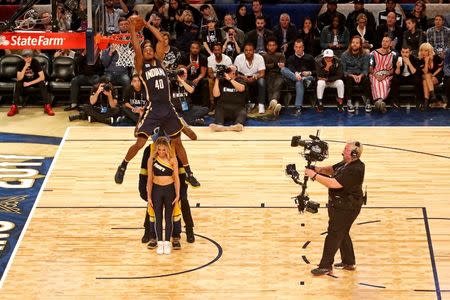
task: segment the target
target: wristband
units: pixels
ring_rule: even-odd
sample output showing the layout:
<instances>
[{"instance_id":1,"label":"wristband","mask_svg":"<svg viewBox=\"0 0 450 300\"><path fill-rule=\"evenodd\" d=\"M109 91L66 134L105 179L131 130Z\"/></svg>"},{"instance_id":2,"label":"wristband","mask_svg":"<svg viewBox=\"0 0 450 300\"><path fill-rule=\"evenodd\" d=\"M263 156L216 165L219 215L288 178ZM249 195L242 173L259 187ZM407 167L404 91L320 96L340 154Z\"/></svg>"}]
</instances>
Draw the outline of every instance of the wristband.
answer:
<instances>
[{"instance_id":1,"label":"wristband","mask_svg":"<svg viewBox=\"0 0 450 300\"><path fill-rule=\"evenodd\" d=\"M317 177L318 173L314 173L316 174L312 177L311 178L312 181L315 181L316 175Z\"/></svg>"}]
</instances>

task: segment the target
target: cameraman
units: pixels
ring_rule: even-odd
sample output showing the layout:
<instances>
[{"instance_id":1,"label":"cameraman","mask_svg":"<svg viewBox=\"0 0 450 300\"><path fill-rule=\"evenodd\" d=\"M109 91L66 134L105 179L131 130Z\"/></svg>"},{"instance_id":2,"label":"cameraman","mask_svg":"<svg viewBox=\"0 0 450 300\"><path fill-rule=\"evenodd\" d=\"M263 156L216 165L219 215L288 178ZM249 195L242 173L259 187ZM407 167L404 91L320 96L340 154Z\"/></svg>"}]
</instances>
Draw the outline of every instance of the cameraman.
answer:
<instances>
[{"instance_id":1,"label":"cameraman","mask_svg":"<svg viewBox=\"0 0 450 300\"><path fill-rule=\"evenodd\" d=\"M203 117L208 114L208 107L197 106L192 104L191 95L193 93L195 88L193 82L187 79L188 76L185 68L179 69L180 74L177 75L177 80L171 80L172 103L176 110L179 115L185 120L188 125L192 125L197 126L204 125L204 121Z\"/></svg>"},{"instance_id":2,"label":"cameraman","mask_svg":"<svg viewBox=\"0 0 450 300\"><path fill-rule=\"evenodd\" d=\"M218 75L215 79L213 90L213 96L218 99L215 112L215 122L209 125L212 131L242 131L246 118L246 86L243 80L237 77L237 67L231 64L225 71L221 79ZM228 127L224 126L224 120L231 120L235 124Z\"/></svg>"},{"instance_id":3,"label":"cameraman","mask_svg":"<svg viewBox=\"0 0 450 300\"><path fill-rule=\"evenodd\" d=\"M355 256L351 239L349 233L351 226L360 212L364 200L362 185L364 179L365 165L360 159L363 150L362 145L358 142L347 143L342 154L344 159L340 162L332 166L320 167L314 167L314 169L305 169L305 175L329 188L329 198L328 207L329 223L322 258L318 268L311 270L312 274L316 276L331 274L333 268L334 257L338 249L340 249L342 262L334 265L337 268L342 268L346 270L355 270Z\"/></svg>"},{"instance_id":4,"label":"cameraman","mask_svg":"<svg viewBox=\"0 0 450 300\"><path fill-rule=\"evenodd\" d=\"M86 113L89 122L95 121L103 123L110 125L113 125L120 111L117 106L118 102L118 91L113 87L111 82L109 81L108 77L104 76L99 81L99 83L95 84L91 90L90 103L83 106L82 110Z\"/></svg>"}]
</instances>

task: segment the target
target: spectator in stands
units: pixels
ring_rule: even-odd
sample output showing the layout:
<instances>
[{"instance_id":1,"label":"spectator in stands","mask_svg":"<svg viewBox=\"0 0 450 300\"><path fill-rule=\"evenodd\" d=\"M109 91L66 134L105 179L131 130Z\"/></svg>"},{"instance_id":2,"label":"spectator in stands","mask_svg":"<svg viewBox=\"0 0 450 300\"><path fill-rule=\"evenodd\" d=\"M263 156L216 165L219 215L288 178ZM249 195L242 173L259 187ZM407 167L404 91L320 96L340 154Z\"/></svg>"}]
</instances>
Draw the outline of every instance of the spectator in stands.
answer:
<instances>
[{"instance_id":1,"label":"spectator in stands","mask_svg":"<svg viewBox=\"0 0 450 300\"><path fill-rule=\"evenodd\" d=\"M163 32L162 21L161 15L158 13L154 13L150 14L147 14L145 20L150 23L153 27L160 32ZM144 27L143 31L143 35L145 40L150 40L152 45L153 49L156 49L156 45L158 41L155 35L146 27Z\"/></svg>"},{"instance_id":2,"label":"spectator in stands","mask_svg":"<svg viewBox=\"0 0 450 300\"><path fill-rule=\"evenodd\" d=\"M258 106L258 112L261 114L265 113L266 90L265 75L265 66L263 57L259 54L255 54L255 48L253 44L249 42L244 45L244 52L236 57L234 64L237 68L239 75L244 81L247 84L249 100L253 101L257 100Z\"/></svg>"},{"instance_id":3,"label":"spectator in stands","mask_svg":"<svg viewBox=\"0 0 450 300\"><path fill-rule=\"evenodd\" d=\"M45 83L45 75L43 70L38 60L33 57L33 50L23 50L22 53L23 60L17 65L17 80L14 91L13 102L7 115L8 116L13 116L19 112L17 105L20 101L24 94L25 89L28 87L37 87L44 102L44 111L47 115L51 116L55 115L50 104L51 103L51 99L48 93L47 87Z\"/></svg>"},{"instance_id":4,"label":"spectator in stands","mask_svg":"<svg viewBox=\"0 0 450 300\"><path fill-rule=\"evenodd\" d=\"M253 0L252 3L252 9L253 13L249 15L248 16L252 25L251 29L255 29L257 26L256 21L258 17L263 17L265 21L265 24L266 28L271 29L272 25L270 16L266 15L263 14L263 10L262 1L260 0Z\"/></svg>"},{"instance_id":5,"label":"spectator in stands","mask_svg":"<svg viewBox=\"0 0 450 300\"><path fill-rule=\"evenodd\" d=\"M35 25L34 28L35 30L44 31L50 31L52 30L51 13L46 11L45 11L41 13L39 17L41 20L41 22L40 23Z\"/></svg>"},{"instance_id":6,"label":"spectator in stands","mask_svg":"<svg viewBox=\"0 0 450 300\"><path fill-rule=\"evenodd\" d=\"M79 3L78 7L76 10L72 11L71 23L70 28L72 31L86 31L87 29L87 5L86 0L80 0Z\"/></svg>"},{"instance_id":7,"label":"spectator in stands","mask_svg":"<svg viewBox=\"0 0 450 300\"><path fill-rule=\"evenodd\" d=\"M180 22L183 22L182 17L184 10L181 0L170 0L169 2L169 6L167 14L168 22L167 21L168 26L167 30L168 29L169 33L174 34L176 31L176 24ZM193 22L193 17L191 13L192 21L190 22Z\"/></svg>"},{"instance_id":8,"label":"spectator in stands","mask_svg":"<svg viewBox=\"0 0 450 300\"><path fill-rule=\"evenodd\" d=\"M290 56L287 60L286 65L280 64L281 72L284 77L289 80L295 83L295 89L296 93L295 100L295 106L296 108L294 114L296 115L300 115L303 109L304 93L305 87L308 87L312 85L316 71L314 58L311 54L305 53L305 47L303 42L301 39L297 39L294 43L294 54ZM318 106L315 108L319 111L322 111L322 106Z\"/></svg>"},{"instance_id":9,"label":"spectator in stands","mask_svg":"<svg viewBox=\"0 0 450 300\"><path fill-rule=\"evenodd\" d=\"M201 30L201 38L200 38L205 51L208 56L212 55L212 48L214 44L218 43L222 43L223 39L222 35L222 31L216 26L216 19L212 18L207 19L207 24L205 28Z\"/></svg>"},{"instance_id":10,"label":"spectator in stands","mask_svg":"<svg viewBox=\"0 0 450 300\"><path fill-rule=\"evenodd\" d=\"M395 9L396 5L397 5L395 0L386 0L385 5L386 5L386 9L385 10L380 12L378 16L378 26L384 25L387 21L387 17L390 12L393 12L395 15L395 22L397 26L402 26L402 14L396 12Z\"/></svg>"},{"instance_id":11,"label":"spectator in stands","mask_svg":"<svg viewBox=\"0 0 450 300\"><path fill-rule=\"evenodd\" d=\"M236 36L237 32L235 31L236 27L229 27L226 31L226 37L223 44L223 48L222 52L229 57L234 60L236 56L240 54L241 52L241 44L237 40Z\"/></svg>"},{"instance_id":12,"label":"spectator in stands","mask_svg":"<svg viewBox=\"0 0 450 300\"><path fill-rule=\"evenodd\" d=\"M210 111L212 112L214 109L214 102L213 93L212 93L217 71L217 65L228 67L232 64L232 59L227 55L222 53L222 45L219 43L214 45L213 50L213 55L209 56L207 60L208 70L208 76L210 96Z\"/></svg>"},{"instance_id":13,"label":"spectator in stands","mask_svg":"<svg viewBox=\"0 0 450 300\"><path fill-rule=\"evenodd\" d=\"M405 22L407 30L404 31L403 36L403 41L402 45L405 46L410 49L412 55L417 56L420 45L425 41L425 35L421 29L416 29L417 21L415 18L408 18ZM403 47L402 50L403 52Z\"/></svg>"},{"instance_id":14,"label":"spectator in stands","mask_svg":"<svg viewBox=\"0 0 450 300\"><path fill-rule=\"evenodd\" d=\"M100 59L96 59L95 64L91 65L87 63L87 50L85 49L82 51L77 53L74 59L75 61L76 73L77 75L71 80L70 93L70 97L71 105L65 108L64 110L67 111L73 110L77 108L79 104L79 97L80 87L84 85L90 85L92 86L98 83L100 76L96 73L103 73L103 67L100 61Z\"/></svg>"},{"instance_id":15,"label":"spectator in stands","mask_svg":"<svg viewBox=\"0 0 450 300\"><path fill-rule=\"evenodd\" d=\"M311 18L307 16L308 17L305 17L303 25L301 29L299 29L298 34L298 38L300 38L303 42L304 46L304 50L306 53L311 55L315 57L316 56L320 53L320 33L316 26L313 27L313 24Z\"/></svg>"},{"instance_id":16,"label":"spectator in stands","mask_svg":"<svg viewBox=\"0 0 450 300\"><path fill-rule=\"evenodd\" d=\"M399 56L395 65L395 69L394 74L391 85L392 106L395 108L399 108L398 94L399 96L399 85L414 85L416 108L423 108L421 97L422 93L422 82L420 74L419 64L419 60L412 53L410 46L406 44L403 44L401 52L401 56Z\"/></svg>"},{"instance_id":17,"label":"spectator in stands","mask_svg":"<svg viewBox=\"0 0 450 300\"><path fill-rule=\"evenodd\" d=\"M179 64L185 67L187 71L187 79L191 81L194 88L193 94L193 98L198 99L200 103L196 103L207 107L209 102L209 88L208 79L206 78L207 70L207 57L200 53L201 47L199 41L193 41L190 47L190 52L182 56Z\"/></svg>"},{"instance_id":18,"label":"spectator in stands","mask_svg":"<svg viewBox=\"0 0 450 300\"><path fill-rule=\"evenodd\" d=\"M224 26L221 28L223 32L222 31L222 36L226 38L227 38L227 34L230 28L233 28L235 33L233 34L234 38L233 39L237 41L237 42L240 47L244 44L245 40L245 33L240 29L236 26L235 21L232 15L227 13L224 17L223 22Z\"/></svg>"},{"instance_id":19,"label":"spectator in stands","mask_svg":"<svg viewBox=\"0 0 450 300\"><path fill-rule=\"evenodd\" d=\"M320 38L320 42L322 50L329 49L333 50L334 54L339 57L348 46L349 42L349 32L345 26L341 23L338 16L334 16L332 20L332 24L323 28Z\"/></svg>"},{"instance_id":20,"label":"spectator in stands","mask_svg":"<svg viewBox=\"0 0 450 300\"><path fill-rule=\"evenodd\" d=\"M182 75L177 75L177 81L171 81L171 87L172 99L171 101L175 108L178 114L185 120L187 124L199 126L200 125L204 125L204 121L203 117L208 114L208 108L206 107L194 105L192 102L192 95L194 92L195 86L192 81L188 80L187 70L184 68L179 69L184 71Z\"/></svg>"},{"instance_id":21,"label":"spectator in stands","mask_svg":"<svg viewBox=\"0 0 450 300\"><path fill-rule=\"evenodd\" d=\"M149 16L152 14L159 14L162 20L162 26L164 29L167 24L168 18L169 3L165 3L167 2L164 0L154 0L154 3L152 9L146 14ZM147 16L146 19L148 19Z\"/></svg>"},{"instance_id":22,"label":"spectator in stands","mask_svg":"<svg viewBox=\"0 0 450 300\"><path fill-rule=\"evenodd\" d=\"M114 1L112 0L104 0L105 12L105 24L106 32L107 34L111 34L119 32L119 19L120 17L124 17L129 12L128 8L124 2L122 1L124 0L119 0L120 6L122 8L114 8Z\"/></svg>"},{"instance_id":23,"label":"spectator in stands","mask_svg":"<svg viewBox=\"0 0 450 300\"><path fill-rule=\"evenodd\" d=\"M129 70L129 66L123 66L118 64L119 57L118 48L121 46L118 44L111 44L109 48L102 51L100 59L105 69L105 74L114 85L118 85L122 86L122 90L125 91L125 89L130 83ZM128 33L128 21L123 17L118 19L119 25L119 29L120 33Z\"/></svg>"},{"instance_id":24,"label":"spectator in stands","mask_svg":"<svg viewBox=\"0 0 450 300\"><path fill-rule=\"evenodd\" d=\"M145 108L147 104L147 94L143 86L138 74L134 74L131 80L131 84L127 87L123 96L122 106L122 111L126 118L129 119L135 126L138 122L139 118L144 112Z\"/></svg>"},{"instance_id":25,"label":"spectator in stands","mask_svg":"<svg viewBox=\"0 0 450 300\"><path fill-rule=\"evenodd\" d=\"M118 107L118 92L116 88L114 88L111 82L107 76L103 76L98 83L93 86L91 91L91 95L89 99L89 104L85 104L82 109L87 116L89 122L99 122L110 125L113 125L121 110Z\"/></svg>"},{"instance_id":26,"label":"spectator in stands","mask_svg":"<svg viewBox=\"0 0 450 300\"><path fill-rule=\"evenodd\" d=\"M444 19L442 15L435 15L434 22L435 26L430 28L426 32L426 38L427 42L433 46L435 52L443 58L448 47L449 47L450 37L450 29L444 26Z\"/></svg>"},{"instance_id":27,"label":"spectator in stands","mask_svg":"<svg viewBox=\"0 0 450 300\"><path fill-rule=\"evenodd\" d=\"M361 37L362 41L362 48L366 51L368 54L373 47L373 43L375 42L375 31L367 27L367 18L365 14L361 14L357 16L357 26L351 31L350 32L350 36L357 36Z\"/></svg>"},{"instance_id":28,"label":"spectator in stands","mask_svg":"<svg viewBox=\"0 0 450 300\"><path fill-rule=\"evenodd\" d=\"M294 24L290 22L290 16L286 13L282 13L279 18L279 24L274 27L273 35L277 38L277 44L278 42L280 52L284 54L286 58L293 54L293 47L297 34L297 30Z\"/></svg>"},{"instance_id":29,"label":"spectator in stands","mask_svg":"<svg viewBox=\"0 0 450 300\"><path fill-rule=\"evenodd\" d=\"M272 31L266 29L266 22L264 17L259 15L256 19L256 29L255 29L251 31L246 34L246 43L251 43L256 46L255 47L255 52L259 54L265 53L265 46L269 37L272 37L273 35Z\"/></svg>"},{"instance_id":30,"label":"spectator in stands","mask_svg":"<svg viewBox=\"0 0 450 300\"><path fill-rule=\"evenodd\" d=\"M247 116L246 113L246 86L244 80L238 77L237 76L237 67L232 65L228 67L225 71L223 79L215 78L213 93L214 97L218 98L215 115L214 123L210 124L211 131L242 131ZM228 120L233 122L233 125L226 127L223 123Z\"/></svg>"},{"instance_id":31,"label":"spectator in stands","mask_svg":"<svg viewBox=\"0 0 450 300\"><path fill-rule=\"evenodd\" d=\"M267 91L267 95L270 102L269 108L274 109L278 103L280 99L281 89L284 82L279 65L283 66L286 61L284 54L278 51L278 46L276 38L272 38L268 39L266 47L267 51L263 56L266 68L266 73L265 75ZM273 114L277 115L279 114L279 110L275 110ZM281 105L278 107L281 108Z\"/></svg>"},{"instance_id":32,"label":"spectator in stands","mask_svg":"<svg viewBox=\"0 0 450 300\"><path fill-rule=\"evenodd\" d=\"M359 24L358 22L358 18L362 13L366 18L366 27L369 31L374 32L376 29L376 23L374 15L366 9L364 7L364 1L362 0L355 0L357 1L353 1L354 7L354 11L353 11L347 16L346 25L346 26L351 33Z\"/></svg>"},{"instance_id":33,"label":"spectator in stands","mask_svg":"<svg viewBox=\"0 0 450 300\"><path fill-rule=\"evenodd\" d=\"M66 31L70 30L71 22L71 17L66 11L63 3L58 3L56 9L57 7L56 15L58 27L59 32L60 31Z\"/></svg>"},{"instance_id":34,"label":"spectator in stands","mask_svg":"<svg viewBox=\"0 0 450 300\"><path fill-rule=\"evenodd\" d=\"M75 58L75 56L76 52L72 50L68 49L63 49L61 50L57 50L54 55L53 57L55 58L58 57L69 57L73 59Z\"/></svg>"},{"instance_id":35,"label":"spectator in stands","mask_svg":"<svg viewBox=\"0 0 450 300\"><path fill-rule=\"evenodd\" d=\"M370 85L368 77L369 63L369 55L364 51L362 38L359 36L353 36L347 50L342 54L341 59L342 68L344 76L345 90L345 95L347 106L347 111L350 113L354 113L355 109L352 102L352 98L354 87L358 86L362 88L365 103L370 102Z\"/></svg>"},{"instance_id":36,"label":"spectator in stands","mask_svg":"<svg viewBox=\"0 0 450 300\"><path fill-rule=\"evenodd\" d=\"M191 10L184 10L179 20L180 21L176 23L175 27L177 43L177 46L181 51L188 52L192 41L196 40L199 34L199 28L193 21L193 16Z\"/></svg>"},{"instance_id":37,"label":"spectator in stands","mask_svg":"<svg viewBox=\"0 0 450 300\"><path fill-rule=\"evenodd\" d=\"M386 23L379 26L377 30L375 43L374 47L378 48L382 47L381 43L385 35L388 34L391 39L391 48L399 53L401 49L401 45L403 38L403 32L401 27L396 24L395 19L395 14L391 11L387 16Z\"/></svg>"},{"instance_id":38,"label":"spectator in stands","mask_svg":"<svg viewBox=\"0 0 450 300\"><path fill-rule=\"evenodd\" d=\"M244 3L237 6L236 15L236 21L237 19L236 26L245 33L249 32L250 31L255 28L255 23L250 22L252 21L247 12L247 9Z\"/></svg>"},{"instance_id":39,"label":"spectator in stands","mask_svg":"<svg viewBox=\"0 0 450 300\"><path fill-rule=\"evenodd\" d=\"M200 12L202 16L199 26L201 30L202 30L208 26L208 23L210 19L213 19L216 23L216 25L218 20L217 20L214 14L214 12L210 5L204 4L200 6Z\"/></svg>"},{"instance_id":40,"label":"spectator in stands","mask_svg":"<svg viewBox=\"0 0 450 300\"><path fill-rule=\"evenodd\" d=\"M335 16L339 17L339 24L343 26L346 24L346 20L345 16L341 13L337 11L337 0L327 0L327 9L325 12L318 16L318 29L321 31L327 26L331 25Z\"/></svg>"},{"instance_id":41,"label":"spectator in stands","mask_svg":"<svg viewBox=\"0 0 450 300\"><path fill-rule=\"evenodd\" d=\"M168 69L173 70L177 68L182 55L182 52L176 47L170 45L170 36L168 32L161 32L161 38L162 38L161 42L157 44L156 50L156 54L158 58L161 62L164 68Z\"/></svg>"},{"instance_id":42,"label":"spectator in stands","mask_svg":"<svg viewBox=\"0 0 450 300\"><path fill-rule=\"evenodd\" d=\"M420 0L415 3L415 5L413 9L410 13L406 14L406 19L411 18L415 18L417 21L417 29L420 29L425 32L428 28L428 25L426 13L426 5L424 1Z\"/></svg>"},{"instance_id":43,"label":"spectator in stands","mask_svg":"<svg viewBox=\"0 0 450 300\"><path fill-rule=\"evenodd\" d=\"M437 102L436 96L434 90L435 86L439 85L442 81L443 73L443 59L438 55L435 52L432 45L429 43L423 43L419 49L419 67L422 71L422 78L424 97L424 109L428 109L430 102Z\"/></svg>"},{"instance_id":44,"label":"spectator in stands","mask_svg":"<svg viewBox=\"0 0 450 300\"><path fill-rule=\"evenodd\" d=\"M371 52L369 60L369 77L371 85L372 96L375 102L375 108L383 113L387 112L385 102L384 102L389 95L392 77L394 72L394 67L397 57L397 53L391 50L392 40L390 35L386 33L382 39L381 48L376 49ZM372 111L372 107L370 103L366 103L366 112L370 113Z\"/></svg>"},{"instance_id":45,"label":"spectator in stands","mask_svg":"<svg viewBox=\"0 0 450 300\"><path fill-rule=\"evenodd\" d=\"M318 106L322 106L324 91L326 87L337 88L337 104L338 112L343 112L343 102L345 90L344 86L343 77L342 65L339 60L334 54L332 49L326 49L323 53L323 57L316 60L317 86L317 98Z\"/></svg>"}]
</instances>

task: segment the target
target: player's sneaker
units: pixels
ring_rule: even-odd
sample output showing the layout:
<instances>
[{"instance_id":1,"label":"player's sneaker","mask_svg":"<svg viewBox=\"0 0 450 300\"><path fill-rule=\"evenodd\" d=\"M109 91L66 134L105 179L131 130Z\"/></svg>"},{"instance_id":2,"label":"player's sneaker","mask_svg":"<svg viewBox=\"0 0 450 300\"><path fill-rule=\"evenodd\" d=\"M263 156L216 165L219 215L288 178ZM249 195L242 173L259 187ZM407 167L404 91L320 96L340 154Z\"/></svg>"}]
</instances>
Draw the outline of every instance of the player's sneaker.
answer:
<instances>
[{"instance_id":1,"label":"player's sneaker","mask_svg":"<svg viewBox=\"0 0 450 300\"><path fill-rule=\"evenodd\" d=\"M114 178L116 183L118 184L122 184L124 177L126 169L121 166L119 166L117 170Z\"/></svg>"}]
</instances>

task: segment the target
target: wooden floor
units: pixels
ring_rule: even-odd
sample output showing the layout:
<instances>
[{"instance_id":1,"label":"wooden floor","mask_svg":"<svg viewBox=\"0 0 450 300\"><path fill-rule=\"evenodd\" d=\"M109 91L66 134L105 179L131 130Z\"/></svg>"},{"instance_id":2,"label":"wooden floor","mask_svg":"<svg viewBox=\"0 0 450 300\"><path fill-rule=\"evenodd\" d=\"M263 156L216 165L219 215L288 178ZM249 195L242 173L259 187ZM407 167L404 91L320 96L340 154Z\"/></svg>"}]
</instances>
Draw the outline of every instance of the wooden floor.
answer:
<instances>
[{"instance_id":1,"label":"wooden floor","mask_svg":"<svg viewBox=\"0 0 450 300\"><path fill-rule=\"evenodd\" d=\"M243 133L210 133L207 128L198 128L199 141L185 141L192 168L202 185L200 189L190 189L189 194L197 237L196 244L187 244L183 236L182 250L173 252L171 256L159 256L140 242L145 207L136 190L141 155L130 163L124 183L117 186L112 179L117 166L132 141L132 128L95 127L71 127L65 136L32 220L18 251L0 294L1 299L63 298L82 299L104 298L155 299L318 299L437 299L441 294L443 299L450 299L450 238L448 230L450 223L450 158L450 130L446 128L321 127L321 136L330 142L330 157L325 164L339 161L345 140L358 140L365 144L363 160L366 164L366 182L369 193L369 203L363 209L352 230L358 267L354 272L335 270L334 277L313 278L309 272L320 260L327 223L326 209L321 208L318 214L298 214L290 197L298 193L298 188L284 174L284 164L296 163L299 169L305 163L298 155L299 149L289 147L291 135L312 135L317 128L297 127L246 128ZM317 183L310 183L310 197L325 206L327 190ZM0 153L15 151L10 145L0 145ZM47 152L56 153L56 146L49 146ZM52 132L60 136L62 124ZM9 123L5 127L14 131L13 125ZM436 294L437 285L442 290Z\"/></svg>"}]
</instances>

